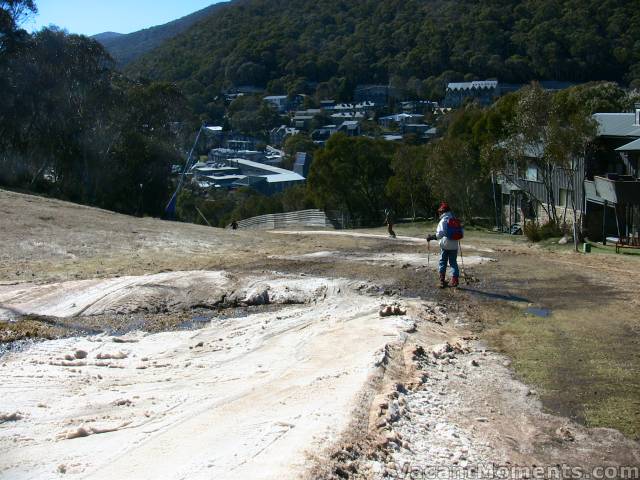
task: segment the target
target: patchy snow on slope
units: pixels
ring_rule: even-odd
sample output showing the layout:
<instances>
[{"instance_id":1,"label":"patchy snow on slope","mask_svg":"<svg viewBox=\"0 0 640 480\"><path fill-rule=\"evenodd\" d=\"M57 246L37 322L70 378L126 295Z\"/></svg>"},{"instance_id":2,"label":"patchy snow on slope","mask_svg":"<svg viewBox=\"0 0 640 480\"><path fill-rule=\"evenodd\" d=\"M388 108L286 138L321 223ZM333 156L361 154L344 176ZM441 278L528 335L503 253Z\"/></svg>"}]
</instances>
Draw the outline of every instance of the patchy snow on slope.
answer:
<instances>
[{"instance_id":1,"label":"patchy snow on slope","mask_svg":"<svg viewBox=\"0 0 640 480\"><path fill-rule=\"evenodd\" d=\"M102 335L41 342L23 352L4 355L0 378L3 396L0 414L11 414L12 421L0 422L0 477L18 479L78 478L194 479L295 478L305 470L308 454L329 447L348 426L353 411L387 343L403 338L413 322L406 316L379 318L380 299L363 293L370 285L342 280L283 276L234 280L234 294L250 299L254 292L267 292L271 302L286 304L280 310L213 322L199 331L174 331L155 334L133 333L122 339ZM47 315L115 311L124 304L132 308L136 284L142 292L154 285L156 293L194 279L173 271L174 281L169 282L170 275L75 282L53 288L20 285L21 292L2 290L3 298L12 298L12 307ZM221 272L200 273L196 276L202 289L229 287L231 279ZM148 302L148 297L142 294L139 301ZM132 295L122 293L133 288Z\"/></svg>"},{"instance_id":2,"label":"patchy snow on slope","mask_svg":"<svg viewBox=\"0 0 640 480\"><path fill-rule=\"evenodd\" d=\"M360 253L333 251L321 251L307 254L295 255L280 255L268 257L274 259L300 261L353 262L384 266L398 266L431 268L436 269L438 266L439 252L423 253L379 253L375 254L367 253ZM486 257L476 256L465 256L464 261L465 265L476 265L494 260Z\"/></svg>"},{"instance_id":3,"label":"patchy snow on slope","mask_svg":"<svg viewBox=\"0 0 640 480\"><path fill-rule=\"evenodd\" d=\"M267 232L269 233L280 235L293 235L316 236L320 235L325 236L334 236L380 240L384 240L396 243L404 243L424 245L426 244L425 238L399 235L395 237L387 235L349 231L323 230L314 231L312 230L275 230ZM486 253L493 253L494 250L465 243L464 248L466 249L478 251ZM437 249L437 242L434 242L435 248Z\"/></svg>"}]
</instances>

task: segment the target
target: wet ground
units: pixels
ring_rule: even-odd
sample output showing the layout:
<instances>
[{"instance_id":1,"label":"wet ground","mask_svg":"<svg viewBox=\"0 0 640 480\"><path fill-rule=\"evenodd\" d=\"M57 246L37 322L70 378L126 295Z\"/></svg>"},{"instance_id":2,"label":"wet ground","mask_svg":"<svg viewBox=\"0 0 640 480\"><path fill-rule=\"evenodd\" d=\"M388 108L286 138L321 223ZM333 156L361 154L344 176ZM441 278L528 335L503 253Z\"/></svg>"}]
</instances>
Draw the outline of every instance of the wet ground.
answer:
<instances>
[{"instance_id":1,"label":"wet ground","mask_svg":"<svg viewBox=\"0 0 640 480\"><path fill-rule=\"evenodd\" d=\"M639 323L633 307L638 307L638 298L620 271L633 275L638 266L631 260L613 263L569 253L550 252L512 243L510 238L470 234L470 241L481 250L496 249L494 253L469 249L466 256L478 256L499 261L479 264L467 261L466 271L467 279L457 291L435 289L434 269L437 259L436 252L414 239L396 242L368 237L277 235L261 233L266 238L262 246L272 254L252 255L239 251L237 256L226 256L224 263L197 256L189 261L201 265L227 265L235 272L284 272L334 278L359 278L377 282L384 291L405 297L446 302L459 311L473 314L479 320L473 328L488 338L493 347L513 358L516 371L521 378L539 389L546 408L590 426L616 427L636 439L640 433L640 382ZM47 339L100 332L121 334L137 329L152 332L197 327L208 324L204 319L245 313L243 309L190 309L186 311L93 316L63 320L28 315L19 322L7 324L1 333L4 342L43 338ZM270 243L275 236L281 242L277 248ZM180 260L169 257L172 266ZM408 227L406 234L416 234ZM326 252L343 252L335 256Z\"/></svg>"},{"instance_id":2,"label":"wet ground","mask_svg":"<svg viewBox=\"0 0 640 480\"><path fill-rule=\"evenodd\" d=\"M592 268L589 259L572 254L556 254L542 251L516 255L500 255L500 265L495 268L481 266L476 270L483 280L477 288L486 293L473 295L479 299L482 322L475 329L490 341L491 346L511 357L516 372L524 381L535 386L540 392L543 403L549 411L561 414L591 427L612 427L620 429L632 438L640 439L640 322L637 312L639 297L632 286L619 275L619 270L628 269L630 275L640 266L616 259L611 272L604 264L601 269Z\"/></svg>"},{"instance_id":3,"label":"wet ground","mask_svg":"<svg viewBox=\"0 0 640 480\"><path fill-rule=\"evenodd\" d=\"M225 271L234 276L276 277L282 275L329 279L340 278L367 282L373 296L422 300L447 306L446 319L474 332L491 349L508 356L515 374L536 392L547 412L562 415L590 427L613 427L636 439L640 433L640 321L637 315L640 303L635 285L627 280L640 273L640 260L576 255L566 250L551 250L528 246L519 239L470 230L465 241L465 280L459 289L436 289L436 251L421 241L426 226L398 226L398 234L417 238L386 239L382 229L356 236L324 234L289 234L230 232L124 217L91 209L95 234L86 231L87 209L47 200L44 204L29 197L29 201L4 210L21 212L25 215L2 218L12 235L3 239L0 288L88 279L110 279L117 283L120 276L190 271ZM216 304L221 294L205 295L206 303L190 300L207 293L195 285L184 290L180 304L168 308L164 296L147 295L143 309L66 317L26 314L1 324L0 337L4 350L25 351L43 340L106 334L117 338L135 331L150 333L198 331L234 317L277 315L283 305ZM32 207L49 221L33 221L27 229L23 219ZM0 202L21 203L21 197L0 194ZM46 248L37 242L39 237L49 238ZM137 296L123 297L138 302ZM472 256L485 259L475 263Z\"/></svg>"},{"instance_id":4,"label":"wet ground","mask_svg":"<svg viewBox=\"0 0 640 480\"><path fill-rule=\"evenodd\" d=\"M67 318L49 317L34 315L26 315L13 322L4 322L2 329L2 336L0 340L0 357L4 353L18 349L24 350L28 345L41 341L80 336L104 334L117 337L136 331L155 333L166 331L195 330L206 327L211 324L233 318L244 317L254 314L277 311L282 305L264 305L248 307L222 307L214 309L195 308L188 311L156 314L100 315Z\"/></svg>"}]
</instances>

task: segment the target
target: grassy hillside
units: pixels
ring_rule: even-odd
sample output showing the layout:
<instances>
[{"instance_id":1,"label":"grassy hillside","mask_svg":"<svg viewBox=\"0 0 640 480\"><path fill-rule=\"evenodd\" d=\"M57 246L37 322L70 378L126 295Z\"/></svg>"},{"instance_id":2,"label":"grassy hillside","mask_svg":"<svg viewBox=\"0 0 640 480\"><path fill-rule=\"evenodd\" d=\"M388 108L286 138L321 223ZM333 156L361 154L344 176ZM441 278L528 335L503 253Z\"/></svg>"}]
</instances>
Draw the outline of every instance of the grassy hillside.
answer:
<instances>
[{"instance_id":1,"label":"grassy hillside","mask_svg":"<svg viewBox=\"0 0 640 480\"><path fill-rule=\"evenodd\" d=\"M640 84L640 11L632 2L620 0L490 0L483 2L472 0L324 0L320 2L309 0L245 0L238 2L197 24L131 65L128 71L150 77L178 82L201 110L218 95L221 88L249 84L263 86L275 93L303 89L321 96L348 97L357 83L390 82L414 95L438 96L447 80L495 77L507 82L526 82L532 79L553 79L579 82L604 79Z\"/></svg>"},{"instance_id":2,"label":"grassy hillside","mask_svg":"<svg viewBox=\"0 0 640 480\"><path fill-rule=\"evenodd\" d=\"M199 21L206 18L226 5L227 2L212 5L189 15L163 25L153 27L128 34L120 34L112 32L107 32L96 35L93 38L103 44L116 61L118 65L124 66L133 61L145 53L149 52L163 43L181 33Z\"/></svg>"}]
</instances>

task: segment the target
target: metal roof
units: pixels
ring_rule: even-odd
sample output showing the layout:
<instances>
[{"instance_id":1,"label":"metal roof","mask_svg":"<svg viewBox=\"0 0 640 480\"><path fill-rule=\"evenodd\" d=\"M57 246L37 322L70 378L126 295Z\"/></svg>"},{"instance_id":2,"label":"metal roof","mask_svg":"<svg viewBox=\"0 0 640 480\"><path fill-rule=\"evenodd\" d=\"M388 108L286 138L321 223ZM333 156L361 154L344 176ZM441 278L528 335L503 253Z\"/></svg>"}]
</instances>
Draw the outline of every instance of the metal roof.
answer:
<instances>
[{"instance_id":1,"label":"metal roof","mask_svg":"<svg viewBox=\"0 0 640 480\"><path fill-rule=\"evenodd\" d=\"M420 119L424 117L424 115L420 114L413 114L402 113L398 114L393 114L388 116L382 117L378 120L390 120L394 121L399 122L403 120Z\"/></svg>"},{"instance_id":2,"label":"metal roof","mask_svg":"<svg viewBox=\"0 0 640 480\"><path fill-rule=\"evenodd\" d=\"M243 159L231 159L230 161L235 162L240 165L255 169L264 171L264 174L260 174L254 175L265 178L268 183L288 182L295 181L305 181L304 177L293 171L265 164Z\"/></svg>"},{"instance_id":3,"label":"metal roof","mask_svg":"<svg viewBox=\"0 0 640 480\"><path fill-rule=\"evenodd\" d=\"M364 114L360 112L340 112L331 115L331 118L339 119L340 118L364 118Z\"/></svg>"},{"instance_id":4,"label":"metal roof","mask_svg":"<svg viewBox=\"0 0 640 480\"><path fill-rule=\"evenodd\" d=\"M305 181L305 178L300 174L293 172L286 174L266 175L264 177L268 183L294 182L300 182Z\"/></svg>"},{"instance_id":5,"label":"metal roof","mask_svg":"<svg viewBox=\"0 0 640 480\"><path fill-rule=\"evenodd\" d=\"M447 87L448 90L459 90L482 89L495 89L498 85L498 81L494 80L488 80L484 81L460 82L453 82L448 84Z\"/></svg>"},{"instance_id":6,"label":"metal roof","mask_svg":"<svg viewBox=\"0 0 640 480\"><path fill-rule=\"evenodd\" d=\"M507 149L511 147L516 147L516 149L524 158L542 158L545 152L544 145L542 142L536 143L525 143L521 134L506 140L498 143L496 147L503 149Z\"/></svg>"},{"instance_id":7,"label":"metal roof","mask_svg":"<svg viewBox=\"0 0 640 480\"><path fill-rule=\"evenodd\" d=\"M401 135L392 134L388 134L383 136L384 140L389 141L398 141L403 140L403 136Z\"/></svg>"},{"instance_id":8,"label":"metal roof","mask_svg":"<svg viewBox=\"0 0 640 480\"><path fill-rule=\"evenodd\" d=\"M616 149L616 151L640 151L640 138L639 138L623 146Z\"/></svg>"},{"instance_id":9,"label":"metal roof","mask_svg":"<svg viewBox=\"0 0 640 480\"><path fill-rule=\"evenodd\" d=\"M635 118L635 113L597 113L592 116L598 124L598 136L631 137L640 137L640 127L634 126Z\"/></svg>"},{"instance_id":10,"label":"metal roof","mask_svg":"<svg viewBox=\"0 0 640 480\"><path fill-rule=\"evenodd\" d=\"M236 180L242 179L246 177L246 175L213 175L204 177L212 181Z\"/></svg>"}]
</instances>

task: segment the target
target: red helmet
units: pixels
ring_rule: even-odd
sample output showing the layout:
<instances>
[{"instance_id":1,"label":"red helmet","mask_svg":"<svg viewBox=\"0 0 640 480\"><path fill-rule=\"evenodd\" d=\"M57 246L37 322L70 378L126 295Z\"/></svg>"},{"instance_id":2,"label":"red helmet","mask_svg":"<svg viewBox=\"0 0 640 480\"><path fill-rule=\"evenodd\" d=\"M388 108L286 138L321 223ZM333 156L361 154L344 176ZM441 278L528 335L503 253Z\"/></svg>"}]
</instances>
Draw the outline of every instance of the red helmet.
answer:
<instances>
[{"instance_id":1,"label":"red helmet","mask_svg":"<svg viewBox=\"0 0 640 480\"><path fill-rule=\"evenodd\" d=\"M441 202L441 203L438 209L438 214L442 214L451 210L447 202Z\"/></svg>"}]
</instances>

